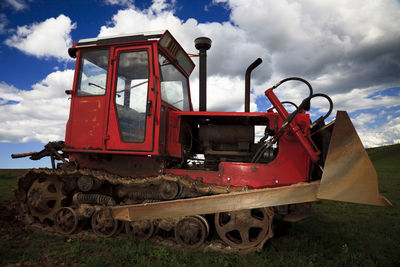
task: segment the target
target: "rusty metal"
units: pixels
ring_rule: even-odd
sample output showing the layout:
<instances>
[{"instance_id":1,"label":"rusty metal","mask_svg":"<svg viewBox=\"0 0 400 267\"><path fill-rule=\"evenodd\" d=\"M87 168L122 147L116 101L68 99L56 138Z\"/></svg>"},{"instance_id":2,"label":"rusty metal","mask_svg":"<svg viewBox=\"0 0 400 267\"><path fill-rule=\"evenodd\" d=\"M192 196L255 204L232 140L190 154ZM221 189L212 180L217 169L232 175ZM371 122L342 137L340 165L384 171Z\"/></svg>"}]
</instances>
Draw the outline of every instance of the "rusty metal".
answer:
<instances>
[{"instance_id":1,"label":"rusty metal","mask_svg":"<svg viewBox=\"0 0 400 267\"><path fill-rule=\"evenodd\" d=\"M92 190L96 190L101 187L101 183L98 179L88 176L80 176L77 181L77 185L80 190L84 192L87 192Z\"/></svg>"},{"instance_id":2,"label":"rusty metal","mask_svg":"<svg viewBox=\"0 0 400 267\"><path fill-rule=\"evenodd\" d=\"M183 246L192 248L196 248L203 244L208 234L207 228L205 224L204 225L204 220L199 219L197 216L189 216L191 217L186 217L180 220L175 227L175 239L177 243Z\"/></svg>"},{"instance_id":3,"label":"rusty metal","mask_svg":"<svg viewBox=\"0 0 400 267\"><path fill-rule=\"evenodd\" d=\"M161 199L166 200L170 200L175 199L178 195L180 190L179 187L178 183L169 181L164 181L159 187L159 192Z\"/></svg>"},{"instance_id":4,"label":"rusty metal","mask_svg":"<svg viewBox=\"0 0 400 267\"><path fill-rule=\"evenodd\" d=\"M179 184L179 186L185 187L192 190L201 194L217 194L235 192L239 192L247 190L247 186L239 187L219 186L210 184L206 184L196 181L194 181L186 177L171 175L162 175L150 177L137 178L133 179L130 177L112 174L102 171L87 169L72 170L32 169L23 176L19 177L18 182L18 187L22 189L28 189L27 184L31 183L42 176L49 177L59 177L60 179L63 177L72 177L76 178L83 175L92 176L103 182L107 182L113 185L133 186L142 187L161 184L162 182L167 181L175 182Z\"/></svg>"},{"instance_id":5,"label":"rusty metal","mask_svg":"<svg viewBox=\"0 0 400 267\"><path fill-rule=\"evenodd\" d=\"M154 233L155 228L153 222L149 220L143 220L145 221L128 222L124 222L125 226L125 230L128 235L138 240L143 241L150 239Z\"/></svg>"},{"instance_id":6,"label":"rusty metal","mask_svg":"<svg viewBox=\"0 0 400 267\"><path fill-rule=\"evenodd\" d=\"M51 160L52 167L54 170L56 166L55 164L55 160L57 160L62 161L64 165L68 165L69 163L66 159L67 155L60 151L64 148L65 144L64 141L57 141L55 142L50 142L44 146L44 149L38 152L32 152L17 154L12 154L11 157L14 158L18 158L30 156L31 161L32 160L39 160L45 157L49 156Z\"/></svg>"},{"instance_id":7,"label":"rusty metal","mask_svg":"<svg viewBox=\"0 0 400 267\"><path fill-rule=\"evenodd\" d=\"M73 209L69 207L61 207L57 212L54 217L54 223L56 227L61 233L66 234L71 234L75 232L78 226L78 222L79 222L78 216L74 209Z\"/></svg>"},{"instance_id":8,"label":"rusty metal","mask_svg":"<svg viewBox=\"0 0 400 267\"><path fill-rule=\"evenodd\" d=\"M114 235L119 229L120 220L125 222L126 233L139 239L147 239L152 236L155 226L165 229L175 229L176 242L185 246L198 247L203 243L209 232L208 222L198 214L215 214L215 227L222 240L234 248L260 248L272 234L273 207L277 210L286 206L285 220L297 221L309 215L310 207L302 203L315 201L321 198L377 205L390 205L388 201L379 194L376 173L346 113L338 112L336 124L327 127L323 126L333 107L331 99L324 94L314 94L311 85L302 78L292 77L284 79L264 92L277 112L270 109L266 112L250 113L251 72L263 61L257 59L246 70L244 112L207 112L206 63L207 51L211 46L211 40L205 36L195 39L195 46L199 51L199 112L193 112L188 83L194 64L169 32L153 34L142 34L112 38L84 40L75 43L69 51L71 57L77 56L76 77L84 77L86 72L83 62L87 59L98 68L106 70L107 62L116 61L107 68L112 72L123 63L118 56L128 50L142 51L147 55L146 59L133 69L138 70L120 75L125 81L124 89L118 88L115 75L108 75L103 85L88 83L96 88L96 93L81 88L81 79L76 79L72 90L66 92L72 96L70 116L66 131L66 142L49 142L42 151L11 155L15 158L28 156L35 161L49 155L54 170L31 171L19 180L15 194L23 209L42 223L53 222L64 234L75 231L79 220L91 218L92 230L99 236L108 237ZM279 85L292 80L301 81L309 87L310 94L290 115L273 91ZM310 122L310 100L315 97L323 97L329 101L329 111L314 122ZM149 89L143 103L147 110L132 109L130 89L146 83ZM256 125L266 125L264 137L257 144L254 139ZM160 79L163 69L167 64L170 71L179 73L178 81L173 76ZM174 91L179 82L183 87L177 100ZM134 138L138 127L146 138ZM116 101L115 93L123 93L125 100ZM149 80L132 85L130 81L142 78ZM126 140L124 133L129 130L130 139ZM145 62L153 71L142 68ZM127 129L123 118L130 122ZM131 107L122 112L121 107ZM172 92L169 98L167 90ZM182 101L183 105L175 105Z\"/></svg>"},{"instance_id":9,"label":"rusty metal","mask_svg":"<svg viewBox=\"0 0 400 267\"><path fill-rule=\"evenodd\" d=\"M246 112L250 112L250 84L251 72L258 66L262 63L262 59L260 58L258 58L247 68L245 76L245 105L244 103L245 108L244 111Z\"/></svg>"},{"instance_id":10,"label":"rusty metal","mask_svg":"<svg viewBox=\"0 0 400 267\"><path fill-rule=\"evenodd\" d=\"M195 217L199 219L204 224L206 228L206 236L208 236L210 232L210 227L208 222L206 218L205 220L205 217L200 215L196 215L192 216Z\"/></svg>"},{"instance_id":11,"label":"rusty metal","mask_svg":"<svg viewBox=\"0 0 400 267\"><path fill-rule=\"evenodd\" d=\"M115 220L110 217L109 210L105 209L100 209L95 212L92 216L91 224L93 232L97 235L101 237L110 237L116 234L118 230L119 226L119 221Z\"/></svg>"},{"instance_id":12,"label":"rusty metal","mask_svg":"<svg viewBox=\"0 0 400 267\"><path fill-rule=\"evenodd\" d=\"M84 220L88 219L93 215L96 210L96 208L94 205L88 204L75 204L77 207L73 210L77 213L79 221L80 220ZM98 211L98 208L97 209Z\"/></svg>"},{"instance_id":13,"label":"rusty metal","mask_svg":"<svg viewBox=\"0 0 400 267\"><path fill-rule=\"evenodd\" d=\"M217 213L215 216L215 225L217 233L222 240L232 247L237 248L248 248L257 246L260 243L268 236L271 230L272 220L273 214L271 217L267 210L267 209L260 208L258 209L252 209L228 212Z\"/></svg>"},{"instance_id":14,"label":"rusty metal","mask_svg":"<svg viewBox=\"0 0 400 267\"><path fill-rule=\"evenodd\" d=\"M338 110L332 134L324 169L318 194L318 198L348 202L384 206L390 206L391 204L385 197L379 194L378 187L377 174L351 122L347 112Z\"/></svg>"},{"instance_id":15,"label":"rusty metal","mask_svg":"<svg viewBox=\"0 0 400 267\"><path fill-rule=\"evenodd\" d=\"M58 153L64 146L64 142L62 141L59 141L55 142L49 142L49 143L45 145L44 149L38 152L31 152L16 154L12 154L11 157L14 158L28 157L29 155L31 160L38 160L44 157L48 156L52 156L62 161L64 161L65 157L62 154Z\"/></svg>"},{"instance_id":16,"label":"rusty metal","mask_svg":"<svg viewBox=\"0 0 400 267\"><path fill-rule=\"evenodd\" d=\"M73 197L73 202L77 204L91 204L98 205L111 206L115 205L115 202L113 198L109 196L100 194L87 193L77 192Z\"/></svg>"},{"instance_id":17,"label":"rusty metal","mask_svg":"<svg viewBox=\"0 0 400 267\"><path fill-rule=\"evenodd\" d=\"M89 153L71 153L70 158L73 161L79 162L80 169L90 169L94 170L99 169L121 176L138 177L144 177L157 176L160 172L163 167L163 162L152 158L142 157L133 157L129 155L108 155L100 154L95 156Z\"/></svg>"},{"instance_id":18,"label":"rusty metal","mask_svg":"<svg viewBox=\"0 0 400 267\"><path fill-rule=\"evenodd\" d=\"M318 200L317 195L319 185L319 181L309 183L301 183L289 186L285 186L274 188L259 189L233 193L198 197L194 198L142 204L121 206L111 207L113 218L117 220L132 221L163 218L185 216L190 216L200 214L207 214L232 211L253 208L261 208L295 203L310 202Z\"/></svg>"},{"instance_id":19,"label":"rusty metal","mask_svg":"<svg viewBox=\"0 0 400 267\"><path fill-rule=\"evenodd\" d=\"M62 205L62 201L66 198L62 191L62 183L56 178L39 178L33 182L29 189L27 193L27 204L32 216L38 219L42 224L46 220L53 221L54 216L59 209Z\"/></svg>"},{"instance_id":20,"label":"rusty metal","mask_svg":"<svg viewBox=\"0 0 400 267\"><path fill-rule=\"evenodd\" d=\"M157 229L161 229L168 232L169 231L173 230L178 222L181 218L182 217L175 217L173 218L169 218L159 219L154 221L157 228Z\"/></svg>"},{"instance_id":21,"label":"rusty metal","mask_svg":"<svg viewBox=\"0 0 400 267\"><path fill-rule=\"evenodd\" d=\"M139 188L135 187L131 188L129 187L123 186L118 189L118 196L121 198L126 198L130 200L140 201L147 200L161 200L160 192L157 191L153 188Z\"/></svg>"},{"instance_id":22,"label":"rusty metal","mask_svg":"<svg viewBox=\"0 0 400 267\"><path fill-rule=\"evenodd\" d=\"M18 158L26 157L31 156L37 153L38 152L25 152L27 153L12 154L11 156L13 159Z\"/></svg>"},{"instance_id":23,"label":"rusty metal","mask_svg":"<svg viewBox=\"0 0 400 267\"><path fill-rule=\"evenodd\" d=\"M180 192L180 188L178 183L174 181L168 181L166 180L162 182L158 181L159 185L158 186L149 183L148 186L140 186L142 187L134 186L119 186L117 190L117 194L119 198L126 198L132 200L138 201L149 200L169 200L174 199L178 196Z\"/></svg>"}]
</instances>

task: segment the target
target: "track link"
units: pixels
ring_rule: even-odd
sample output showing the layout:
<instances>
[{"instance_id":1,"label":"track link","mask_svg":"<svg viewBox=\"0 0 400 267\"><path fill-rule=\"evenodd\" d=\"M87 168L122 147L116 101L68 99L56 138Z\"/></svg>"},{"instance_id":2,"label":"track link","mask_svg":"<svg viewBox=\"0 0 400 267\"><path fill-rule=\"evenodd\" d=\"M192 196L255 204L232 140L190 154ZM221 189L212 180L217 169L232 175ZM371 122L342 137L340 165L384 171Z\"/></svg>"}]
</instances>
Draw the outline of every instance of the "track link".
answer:
<instances>
[{"instance_id":1,"label":"track link","mask_svg":"<svg viewBox=\"0 0 400 267\"><path fill-rule=\"evenodd\" d=\"M93 232L99 236L110 237L125 228L128 235L140 240L147 240L160 230L166 232L174 230L175 234L175 246L228 252L260 250L265 242L272 236L271 224L273 213L271 207L267 213L270 218L257 242L249 243L249 246L227 244L217 239L208 237L210 228L209 224L216 215L211 215L211 220L199 215L180 218L173 218L132 223L111 221L103 214L105 206L110 206L151 202L176 199L180 199L234 192L247 191L248 187L230 187L205 184L200 181L194 181L184 177L166 175L138 178L124 177L98 170L82 169L67 171L59 169L44 169L33 169L19 178L17 188L13 191L21 206L21 210L35 221L43 225L54 225L58 232L68 235L73 234L78 229L76 221L91 220ZM165 244L170 238L164 239L158 236L151 239L160 244ZM45 200L47 196L55 199L50 209ZM221 235L221 239L227 241L226 237ZM251 223L251 218L248 219L245 223Z\"/></svg>"}]
</instances>

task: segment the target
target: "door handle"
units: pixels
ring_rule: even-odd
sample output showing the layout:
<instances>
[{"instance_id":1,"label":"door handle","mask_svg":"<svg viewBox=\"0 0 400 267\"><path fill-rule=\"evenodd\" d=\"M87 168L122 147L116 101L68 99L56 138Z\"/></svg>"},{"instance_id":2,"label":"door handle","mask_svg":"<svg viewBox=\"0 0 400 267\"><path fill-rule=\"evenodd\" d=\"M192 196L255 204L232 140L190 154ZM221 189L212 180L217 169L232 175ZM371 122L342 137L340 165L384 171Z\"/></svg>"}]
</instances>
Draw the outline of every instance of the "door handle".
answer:
<instances>
[{"instance_id":1,"label":"door handle","mask_svg":"<svg viewBox=\"0 0 400 267\"><path fill-rule=\"evenodd\" d=\"M150 100L147 101L146 114L147 116L151 116L153 114L151 113L152 101Z\"/></svg>"}]
</instances>

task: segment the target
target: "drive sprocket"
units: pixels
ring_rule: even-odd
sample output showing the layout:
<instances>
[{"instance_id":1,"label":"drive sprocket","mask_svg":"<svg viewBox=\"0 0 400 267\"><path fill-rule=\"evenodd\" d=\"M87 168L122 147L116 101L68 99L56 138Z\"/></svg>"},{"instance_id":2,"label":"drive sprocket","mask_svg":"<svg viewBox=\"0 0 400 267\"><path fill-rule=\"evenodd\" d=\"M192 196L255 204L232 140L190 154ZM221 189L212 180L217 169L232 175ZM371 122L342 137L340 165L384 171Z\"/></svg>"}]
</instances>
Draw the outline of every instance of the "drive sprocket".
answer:
<instances>
[{"instance_id":1,"label":"drive sprocket","mask_svg":"<svg viewBox=\"0 0 400 267\"><path fill-rule=\"evenodd\" d=\"M218 213L215 216L215 224L216 230L221 239L230 246L235 248L244 249L255 247L260 244L263 245L266 240L273 236L271 227L272 225L273 211L269 208L258 208L256 209L252 209L235 211Z\"/></svg>"},{"instance_id":2,"label":"drive sprocket","mask_svg":"<svg viewBox=\"0 0 400 267\"><path fill-rule=\"evenodd\" d=\"M62 207L62 203L65 198L65 194L63 192L63 183L55 177L40 177L34 181L28 190L26 199L28 208L29 208L31 216L38 219L42 224L46 221L53 223L56 212Z\"/></svg>"}]
</instances>

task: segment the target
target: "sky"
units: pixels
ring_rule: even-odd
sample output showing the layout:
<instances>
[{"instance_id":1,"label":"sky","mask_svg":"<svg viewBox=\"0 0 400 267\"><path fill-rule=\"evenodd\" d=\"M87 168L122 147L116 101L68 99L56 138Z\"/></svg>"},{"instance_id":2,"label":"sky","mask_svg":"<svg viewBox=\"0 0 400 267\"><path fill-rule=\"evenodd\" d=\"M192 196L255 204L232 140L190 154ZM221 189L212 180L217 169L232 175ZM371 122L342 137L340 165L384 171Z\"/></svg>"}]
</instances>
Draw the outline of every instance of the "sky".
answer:
<instances>
[{"instance_id":1,"label":"sky","mask_svg":"<svg viewBox=\"0 0 400 267\"><path fill-rule=\"evenodd\" d=\"M88 38L168 29L188 53L197 53L193 42L196 37L206 36L212 39L212 46L208 53L208 111L244 111L244 76L247 66L259 57L264 61L252 74L251 111L265 112L271 105L264 95L264 91L283 78L294 76L302 77L312 84L315 92L328 94L334 102L334 112L328 120L332 120L337 110L347 110L365 146L372 147L400 143L400 0L325 0L281 1L267 0L155 0L151 1L127 0L0 0L0 168L21 168L49 166L49 158L37 162L21 159L11 160L10 154L41 150L48 141L64 140L65 126L68 119L70 101L64 91L72 88L73 72L76 62L68 56L67 49L77 40ZM305 86L297 82L292 82L280 87L276 91L281 101L288 100L299 104L308 93ZM312 118L316 119L327 111L328 102L317 98L312 101ZM190 78L192 99L196 111L198 105L198 72L197 67Z\"/></svg>"}]
</instances>

